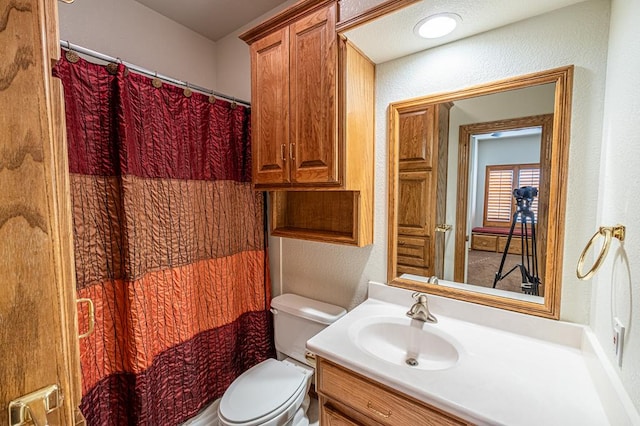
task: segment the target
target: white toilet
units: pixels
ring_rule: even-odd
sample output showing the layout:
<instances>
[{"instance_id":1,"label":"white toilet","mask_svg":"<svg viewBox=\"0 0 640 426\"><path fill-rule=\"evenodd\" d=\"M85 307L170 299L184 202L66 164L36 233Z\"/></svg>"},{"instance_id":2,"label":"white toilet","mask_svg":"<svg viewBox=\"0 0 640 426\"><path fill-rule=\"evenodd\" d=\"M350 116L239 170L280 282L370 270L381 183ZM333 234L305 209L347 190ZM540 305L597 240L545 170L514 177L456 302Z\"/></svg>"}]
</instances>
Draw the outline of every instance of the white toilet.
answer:
<instances>
[{"instance_id":1,"label":"white toilet","mask_svg":"<svg viewBox=\"0 0 640 426\"><path fill-rule=\"evenodd\" d=\"M313 377L314 367L305 357L305 342L346 313L344 308L292 294L284 294L272 299L271 306L274 317L274 328L275 344L279 360L268 359L246 371L233 382L220 400L217 412L220 424L228 426L307 426L309 422L306 412L309 405L308 391Z\"/></svg>"}]
</instances>

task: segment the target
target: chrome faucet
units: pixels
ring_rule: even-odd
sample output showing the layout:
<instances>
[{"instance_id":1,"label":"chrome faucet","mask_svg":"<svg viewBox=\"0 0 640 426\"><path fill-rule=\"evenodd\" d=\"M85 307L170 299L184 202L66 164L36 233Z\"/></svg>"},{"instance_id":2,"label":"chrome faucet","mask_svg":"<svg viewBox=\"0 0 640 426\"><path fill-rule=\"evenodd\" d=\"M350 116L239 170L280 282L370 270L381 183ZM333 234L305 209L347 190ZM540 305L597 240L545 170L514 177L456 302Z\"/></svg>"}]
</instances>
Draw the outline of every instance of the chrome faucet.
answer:
<instances>
[{"instance_id":1,"label":"chrome faucet","mask_svg":"<svg viewBox=\"0 0 640 426\"><path fill-rule=\"evenodd\" d=\"M424 322L434 323L434 324L438 322L436 317L430 313L428 306L427 299L427 294L417 292L412 295L416 302L412 305L410 309L406 314L409 318Z\"/></svg>"}]
</instances>

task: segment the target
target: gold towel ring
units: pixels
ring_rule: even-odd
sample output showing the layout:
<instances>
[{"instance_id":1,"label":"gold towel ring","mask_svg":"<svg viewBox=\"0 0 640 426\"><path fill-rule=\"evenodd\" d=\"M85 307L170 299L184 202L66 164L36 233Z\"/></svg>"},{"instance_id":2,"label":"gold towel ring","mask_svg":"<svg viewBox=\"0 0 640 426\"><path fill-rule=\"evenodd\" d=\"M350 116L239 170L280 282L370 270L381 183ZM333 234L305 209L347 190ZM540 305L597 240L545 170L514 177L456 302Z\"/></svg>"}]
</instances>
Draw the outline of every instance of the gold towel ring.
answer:
<instances>
[{"instance_id":1,"label":"gold towel ring","mask_svg":"<svg viewBox=\"0 0 640 426\"><path fill-rule=\"evenodd\" d=\"M625 235L625 226L621 225L617 225L612 227L601 226L589 241L582 252L578 261L576 272L577 276L580 280L587 280L591 278L600 267L608 252L613 237L621 241L624 241ZM591 247L599 236L603 236L605 239L599 255L594 263L587 273L582 274L581 270L584 268L585 257Z\"/></svg>"}]
</instances>

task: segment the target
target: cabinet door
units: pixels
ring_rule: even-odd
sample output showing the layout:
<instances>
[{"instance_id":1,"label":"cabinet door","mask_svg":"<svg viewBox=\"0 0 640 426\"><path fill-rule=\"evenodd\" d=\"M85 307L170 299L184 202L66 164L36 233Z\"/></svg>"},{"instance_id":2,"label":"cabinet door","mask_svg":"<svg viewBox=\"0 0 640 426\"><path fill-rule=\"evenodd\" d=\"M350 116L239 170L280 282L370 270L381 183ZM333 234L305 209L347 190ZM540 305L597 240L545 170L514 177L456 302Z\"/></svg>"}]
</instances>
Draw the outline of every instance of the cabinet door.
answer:
<instances>
[{"instance_id":1,"label":"cabinet door","mask_svg":"<svg viewBox=\"0 0 640 426\"><path fill-rule=\"evenodd\" d=\"M252 143L253 181L257 184L289 183L289 163L288 159L289 139L289 33L288 28L283 28L253 43L250 48L252 67Z\"/></svg>"},{"instance_id":2,"label":"cabinet door","mask_svg":"<svg viewBox=\"0 0 640 426\"><path fill-rule=\"evenodd\" d=\"M291 134L290 147L290 156L292 164L291 178L294 183L339 183L338 168L337 108L337 35L335 30L337 5L333 4L301 18L290 26L290 115Z\"/></svg>"}]
</instances>

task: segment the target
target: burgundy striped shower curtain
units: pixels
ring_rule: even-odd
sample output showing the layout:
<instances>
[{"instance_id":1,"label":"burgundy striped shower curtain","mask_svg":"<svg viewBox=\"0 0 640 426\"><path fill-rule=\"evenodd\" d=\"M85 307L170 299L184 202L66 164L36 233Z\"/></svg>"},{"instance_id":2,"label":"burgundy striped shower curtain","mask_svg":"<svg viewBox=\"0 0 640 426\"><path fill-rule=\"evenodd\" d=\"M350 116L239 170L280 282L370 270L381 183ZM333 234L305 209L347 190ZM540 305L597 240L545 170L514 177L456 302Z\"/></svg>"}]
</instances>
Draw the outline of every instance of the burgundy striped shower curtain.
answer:
<instances>
[{"instance_id":1,"label":"burgundy striped shower curtain","mask_svg":"<svg viewBox=\"0 0 640 426\"><path fill-rule=\"evenodd\" d=\"M91 298L95 305L96 332L80 342L83 397L81 408L90 425L176 425L186 420L222 393L240 373L274 354L271 318L269 311L270 287L266 253L263 194L253 191L250 172L250 109L194 93L129 72L122 64L96 65L81 59L73 63L63 57L54 72L64 84L78 298ZM80 332L87 327L88 317L79 314Z\"/></svg>"}]
</instances>

